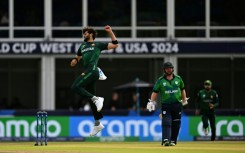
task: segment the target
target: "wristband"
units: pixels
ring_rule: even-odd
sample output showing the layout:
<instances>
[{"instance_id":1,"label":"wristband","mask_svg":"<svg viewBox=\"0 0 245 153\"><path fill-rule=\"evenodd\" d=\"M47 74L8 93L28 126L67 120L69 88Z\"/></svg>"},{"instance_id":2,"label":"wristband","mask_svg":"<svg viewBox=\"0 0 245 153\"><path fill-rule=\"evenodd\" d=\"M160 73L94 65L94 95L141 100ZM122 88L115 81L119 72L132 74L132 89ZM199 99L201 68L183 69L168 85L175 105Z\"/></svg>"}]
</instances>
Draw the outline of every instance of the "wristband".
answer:
<instances>
[{"instance_id":1,"label":"wristband","mask_svg":"<svg viewBox=\"0 0 245 153\"><path fill-rule=\"evenodd\" d=\"M118 42L119 41L116 40L112 41L112 44L118 44Z\"/></svg>"},{"instance_id":2,"label":"wristband","mask_svg":"<svg viewBox=\"0 0 245 153\"><path fill-rule=\"evenodd\" d=\"M77 63L79 62L77 58L72 58L75 59Z\"/></svg>"}]
</instances>

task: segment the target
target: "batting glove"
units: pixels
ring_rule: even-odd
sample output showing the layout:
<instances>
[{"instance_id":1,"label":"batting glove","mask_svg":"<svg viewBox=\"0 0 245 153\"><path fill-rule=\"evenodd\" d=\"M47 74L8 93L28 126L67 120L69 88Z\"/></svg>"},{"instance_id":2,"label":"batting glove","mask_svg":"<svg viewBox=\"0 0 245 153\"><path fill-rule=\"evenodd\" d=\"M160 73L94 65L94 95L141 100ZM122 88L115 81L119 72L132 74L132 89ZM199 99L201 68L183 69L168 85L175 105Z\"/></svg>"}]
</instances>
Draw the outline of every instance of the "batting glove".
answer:
<instances>
[{"instance_id":1,"label":"batting glove","mask_svg":"<svg viewBox=\"0 0 245 153\"><path fill-rule=\"evenodd\" d=\"M185 101L181 100L182 104L182 106L186 106L188 104L188 100L190 97L188 97L188 98L187 97Z\"/></svg>"},{"instance_id":2,"label":"batting glove","mask_svg":"<svg viewBox=\"0 0 245 153\"><path fill-rule=\"evenodd\" d=\"M149 102L147 104L147 108L149 112L156 110L155 109L155 101L151 101L149 98Z\"/></svg>"}]
</instances>

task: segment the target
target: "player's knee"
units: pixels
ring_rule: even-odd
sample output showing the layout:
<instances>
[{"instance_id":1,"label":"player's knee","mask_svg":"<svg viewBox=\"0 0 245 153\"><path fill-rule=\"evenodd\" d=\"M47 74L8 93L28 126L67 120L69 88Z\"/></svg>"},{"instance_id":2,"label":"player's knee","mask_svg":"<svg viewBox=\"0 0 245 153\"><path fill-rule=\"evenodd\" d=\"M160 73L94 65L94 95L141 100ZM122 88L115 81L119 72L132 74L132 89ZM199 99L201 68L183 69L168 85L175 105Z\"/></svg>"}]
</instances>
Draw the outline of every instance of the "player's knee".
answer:
<instances>
[{"instance_id":1,"label":"player's knee","mask_svg":"<svg viewBox=\"0 0 245 153\"><path fill-rule=\"evenodd\" d=\"M77 84L73 84L71 87L72 91L75 92L79 89L79 86Z\"/></svg>"},{"instance_id":2,"label":"player's knee","mask_svg":"<svg viewBox=\"0 0 245 153\"><path fill-rule=\"evenodd\" d=\"M174 126L179 127L181 124L181 120L179 119L174 119L172 122L172 126Z\"/></svg>"},{"instance_id":3,"label":"player's knee","mask_svg":"<svg viewBox=\"0 0 245 153\"><path fill-rule=\"evenodd\" d=\"M166 116L163 116L162 121L162 126L171 126L171 118Z\"/></svg>"}]
</instances>

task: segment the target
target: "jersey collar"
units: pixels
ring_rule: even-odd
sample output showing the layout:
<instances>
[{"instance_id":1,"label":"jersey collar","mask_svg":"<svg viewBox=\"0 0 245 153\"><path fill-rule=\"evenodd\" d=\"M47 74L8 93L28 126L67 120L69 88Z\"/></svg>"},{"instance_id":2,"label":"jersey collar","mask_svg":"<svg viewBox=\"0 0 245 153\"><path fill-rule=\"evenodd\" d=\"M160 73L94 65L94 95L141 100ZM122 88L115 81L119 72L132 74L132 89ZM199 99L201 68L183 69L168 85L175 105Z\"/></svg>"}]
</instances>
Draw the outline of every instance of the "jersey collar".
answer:
<instances>
[{"instance_id":1,"label":"jersey collar","mask_svg":"<svg viewBox=\"0 0 245 153\"><path fill-rule=\"evenodd\" d=\"M167 77L167 75L165 74L163 75L164 79L168 80ZM171 79L172 81L175 77L175 74L173 74L173 78Z\"/></svg>"}]
</instances>

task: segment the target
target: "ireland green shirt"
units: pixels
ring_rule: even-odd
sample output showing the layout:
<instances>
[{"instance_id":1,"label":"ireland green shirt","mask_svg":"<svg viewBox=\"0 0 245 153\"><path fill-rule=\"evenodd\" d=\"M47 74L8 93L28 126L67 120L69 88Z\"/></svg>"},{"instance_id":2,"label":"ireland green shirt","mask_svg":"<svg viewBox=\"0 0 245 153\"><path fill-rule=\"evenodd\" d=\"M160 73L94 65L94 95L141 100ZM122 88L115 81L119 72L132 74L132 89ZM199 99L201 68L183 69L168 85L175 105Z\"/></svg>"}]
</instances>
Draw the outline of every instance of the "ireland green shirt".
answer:
<instances>
[{"instance_id":1,"label":"ireland green shirt","mask_svg":"<svg viewBox=\"0 0 245 153\"><path fill-rule=\"evenodd\" d=\"M214 112L214 109L210 109L209 107L209 103L210 103L214 104L214 108L218 106L219 105L219 101L217 92L216 91L212 89L209 91L208 91L204 89L203 89L199 91L197 95L197 101L198 107L201 111L202 113L209 112Z\"/></svg>"},{"instance_id":2,"label":"ireland green shirt","mask_svg":"<svg viewBox=\"0 0 245 153\"><path fill-rule=\"evenodd\" d=\"M107 50L108 43L94 42L85 42L81 44L77 52L78 57L79 56L82 56L83 66L85 69L89 68L93 68L97 67L98 61L99 61L99 57L101 53L102 50Z\"/></svg>"},{"instance_id":3,"label":"ireland green shirt","mask_svg":"<svg viewBox=\"0 0 245 153\"><path fill-rule=\"evenodd\" d=\"M160 93L160 102L163 104L169 103L167 104L173 103L180 102L182 98L181 91L182 90L184 89L184 83L181 77L177 75L173 75L173 79L172 80L168 80L164 77L166 76L161 76L156 82L153 89L153 92Z\"/></svg>"}]
</instances>

